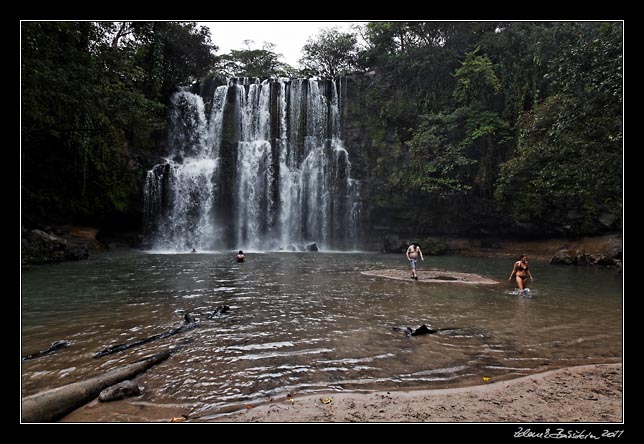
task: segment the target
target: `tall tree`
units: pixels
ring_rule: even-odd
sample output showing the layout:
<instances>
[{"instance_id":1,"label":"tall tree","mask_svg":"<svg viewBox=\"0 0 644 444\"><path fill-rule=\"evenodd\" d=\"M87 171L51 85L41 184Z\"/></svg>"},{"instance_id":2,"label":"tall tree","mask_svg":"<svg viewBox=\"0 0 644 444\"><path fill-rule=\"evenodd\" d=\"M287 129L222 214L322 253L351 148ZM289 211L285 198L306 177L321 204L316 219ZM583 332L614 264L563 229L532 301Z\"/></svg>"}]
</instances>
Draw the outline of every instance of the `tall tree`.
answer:
<instances>
[{"instance_id":1,"label":"tall tree","mask_svg":"<svg viewBox=\"0 0 644 444\"><path fill-rule=\"evenodd\" d=\"M281 61L282 55L274 51L275 45L269 42L264 42L262 49L254 49L250 47L254 42L251 40L245 40L246 48L238 50L232 50L227 54L219 57L218 66L218 70L227 77L259 77L288 76L293 72L293 68Z\"/></svg>"},{"instance_id":2,"label":"tall tree","mask_svg":"<svg viewBox=\"0 0 644 444\"><path fill-rule=\"evenodd\" d=\"M323 78L333 78L350 73L359 69L358 60L358 51L356 34L352 32L342 32L337 28L321 29L316 37L309 38L307 42L302 49L303 55L299 62L302 67L302 71L305 75Z\"/></svg>"},{"instance_id":3,"label":"tall tree","mask_svg":"<svg viewBox=\"0 0 644 444\"><path fill-rule=\"evenodd\" d=\"M137 57L144 70L144 90L147 96L164 102L178 85L199 80L205 76L214 64L217 47L212 44L208 27L203 26L199 27L193 22L133 22L135 38L142 43L137 52Z\"/></svg>"}]
</instances>

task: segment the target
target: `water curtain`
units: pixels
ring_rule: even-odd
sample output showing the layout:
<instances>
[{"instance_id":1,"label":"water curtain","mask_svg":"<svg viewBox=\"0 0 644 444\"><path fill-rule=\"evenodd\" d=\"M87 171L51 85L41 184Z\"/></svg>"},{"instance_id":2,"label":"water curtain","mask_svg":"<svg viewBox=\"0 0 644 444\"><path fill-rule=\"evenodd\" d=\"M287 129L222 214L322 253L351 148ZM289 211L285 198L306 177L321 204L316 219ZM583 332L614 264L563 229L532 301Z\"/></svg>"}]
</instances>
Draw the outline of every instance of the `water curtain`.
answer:
<instances>
[{"instance_id":1,"label":"water curtain","mask_svg":"<svg viewBox=\"0 0 644 444\"><path fill-rule=\"evenodd\" d=\"M341 136L339 80L267 79L236 78L214 88L204 88L201 94L185 90L175 93L171 101L168 138L170 156L147 172L144 194L145 238L150 248L181 251L192 249L203 250L241 249L256 250L301 250L312 244L323 250L351 250L357 248L360 208L359 183L351 178L351 164Z\"/></svg>"}]
</instances>

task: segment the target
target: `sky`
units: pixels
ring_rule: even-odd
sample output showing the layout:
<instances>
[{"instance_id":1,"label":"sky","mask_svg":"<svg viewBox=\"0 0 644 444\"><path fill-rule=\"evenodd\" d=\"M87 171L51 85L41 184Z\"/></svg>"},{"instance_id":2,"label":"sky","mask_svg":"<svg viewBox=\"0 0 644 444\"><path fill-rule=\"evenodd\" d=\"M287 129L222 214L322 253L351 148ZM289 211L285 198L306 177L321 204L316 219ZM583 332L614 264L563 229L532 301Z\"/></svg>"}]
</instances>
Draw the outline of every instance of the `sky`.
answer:
<instances>
[{"instance_id":1,"label":"sky","mask_svg":"<svg viewBox=\"0 0 644 444\"><path fill-rule=\"evenodd\" d=\"M344 31L349 31L352 24L364 24L368 22L337 22L271 21L243 22L236 21L227 22L198 22L198 25L209 26L211 35L212 43L219 47L217 54L225 54L232 50L245 49L244 40L251 40L255 43L250 45L250 49L261 49L266 41L275 44L274 52L283 55L282 61L294 67L298 67L298 60L301 56L301 50L309 38L317 36L319 29L337 27Z\"/></svg>"}]
</instances>

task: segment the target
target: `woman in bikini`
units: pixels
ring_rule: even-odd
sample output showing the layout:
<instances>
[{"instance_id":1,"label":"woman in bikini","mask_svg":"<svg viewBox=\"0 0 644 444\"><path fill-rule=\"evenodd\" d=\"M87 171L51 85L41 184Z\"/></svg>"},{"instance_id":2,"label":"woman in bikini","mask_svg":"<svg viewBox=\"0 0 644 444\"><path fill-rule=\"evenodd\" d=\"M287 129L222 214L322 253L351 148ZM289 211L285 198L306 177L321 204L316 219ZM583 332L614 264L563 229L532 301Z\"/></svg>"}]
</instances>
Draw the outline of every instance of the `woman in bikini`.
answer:
<instances>
[{"instance_id":1,"label":"woman in bikini","mask_svg":"<svg viewBox=\"0 0 644 444\"><path fill-rule=\"evenodd\" d=\"M516 276L516 281L520 292L523 292L525 290L528 277L532 280L534 280L529 270L526 254L522 254L519 259L519 260L515 262L512 272L508 280L511 280L513 276Z\"/></svg>"}]
</instances>

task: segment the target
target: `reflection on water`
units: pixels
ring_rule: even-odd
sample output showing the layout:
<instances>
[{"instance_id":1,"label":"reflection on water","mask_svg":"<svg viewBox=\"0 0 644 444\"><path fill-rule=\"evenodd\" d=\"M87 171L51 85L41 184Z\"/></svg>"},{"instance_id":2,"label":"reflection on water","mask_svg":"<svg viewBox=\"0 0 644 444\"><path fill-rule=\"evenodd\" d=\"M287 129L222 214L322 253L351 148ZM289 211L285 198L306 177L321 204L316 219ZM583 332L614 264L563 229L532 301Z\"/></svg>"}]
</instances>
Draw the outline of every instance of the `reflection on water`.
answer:
<instances>
[{"instance_id":1,"label":"reflection on water","mask_svg":"<svg viewBox=\"0 0 644 444\"><path fill-rule=\"evenodd\" d=\"M507 279L513 260L449 257L430 257L420 264L420 272L428 268L481 274L499 281L498 285L472 286L392 280L362 275L363 269L406 268L405 256L357 253L248 253L246 263L235 263L232 253L160 254L127 251L109 253L90 261L34 267L22 273L22 355L48 347L54 340L71 340L72 346L22 364L22 391L24 395L86 378L172 346L176 350L170 359L149 370L139 378L146 388L142 399L154 403L191 405L194 414L205 414L234 405L297 393L336 390L368 390L380 388L442 387L481 382L482 376L499 379L566 365L609 361L622 356L622 279L611 270L552 266L532 261L531 297L518 296ZM194 314L200 327L171 337L97 359L93 354L106 347L162 333L181 325L185 312ZM434 328L449 328L432 335L409 337L394 328L424 325ZM229 305L230 312L208 319L218 305Z\"/></svg>"}]
</instances>

